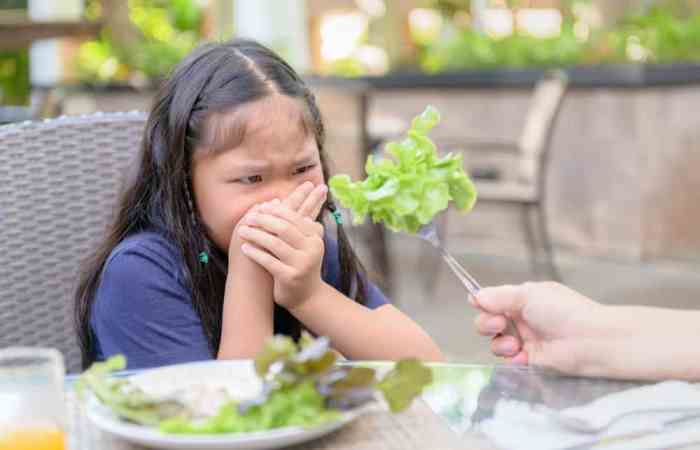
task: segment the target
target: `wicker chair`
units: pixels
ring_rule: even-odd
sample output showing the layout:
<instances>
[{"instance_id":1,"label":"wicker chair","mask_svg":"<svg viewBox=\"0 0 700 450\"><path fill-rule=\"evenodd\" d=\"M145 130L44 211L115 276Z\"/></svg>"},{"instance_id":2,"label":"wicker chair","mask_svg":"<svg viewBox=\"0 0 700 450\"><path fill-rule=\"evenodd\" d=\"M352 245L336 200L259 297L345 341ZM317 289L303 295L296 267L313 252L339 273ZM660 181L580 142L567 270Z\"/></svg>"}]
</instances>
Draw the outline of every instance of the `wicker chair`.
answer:
<instances>
[{"instance_id":1,"label":"wicker chair","mask_svg":"<svg viewBox=\"0 0 700 450\"><path fill-rule=\"evenodd\" d=\"M145 121L144 113L127 113L97 114L79 117L64 117L37 122L26 122L0 127L0 254L0 346L45 346L58 348L63 354L69 371L80 370L80 355L73 324L73 299L79 266L101 237L110 218L123 173L138 150Z\"/></svg>"},{"instance_id":2,"label":"wicker chair","mask_svg":"<svg viewBox=\"0 0 700 450\"><path fill-rule=\"evenodd\" d=\"M26 106L7 106L2 104L2 93L0 89L0 125L2 125L30 120L37 120L45 118L54 117L60 115L63 105L63 90L52 88L37 88L32 89L30 100L30 104Z\"/></svg>"}]
</instances>

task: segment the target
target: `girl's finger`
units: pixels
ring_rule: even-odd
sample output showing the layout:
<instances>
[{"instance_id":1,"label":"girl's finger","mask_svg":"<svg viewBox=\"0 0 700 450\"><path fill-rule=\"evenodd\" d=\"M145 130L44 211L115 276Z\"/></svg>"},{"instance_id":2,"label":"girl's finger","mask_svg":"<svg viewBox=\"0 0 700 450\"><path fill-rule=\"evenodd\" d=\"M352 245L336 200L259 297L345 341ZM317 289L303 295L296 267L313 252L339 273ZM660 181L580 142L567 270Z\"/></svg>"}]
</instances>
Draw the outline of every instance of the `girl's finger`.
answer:
<instances>
[{"instance_id":1,"label":"girl's finger","mask_svg":"<svg viewBox=\"0 0 700 450\"><path fill-rule=\"evenodd\" d=\"M248 218L256 212L260 211L261 206L262 207L263 203L258 203L249 208L247 212L243 215L234 228L234 233L238 233L238 231L240 227L247 223Z\"/></svg>"},{"instance_id":2,"label":"girl's finger","mask_svg":"<svg viewBox=\"0 0 700 450\"><path fill-rule=\"evenodd\" d=\"M286 263L290 263L295 257L296 250L287 243L277 236L260 229L251 227L244 224L239 231L241 237L246 241L251 243L273 255L278 259Z\"/></svg>"},{"instance_id":3,"label":"girl's finger","mask_svg":"<svg viewBox=\"0 0 700 450\"><path fill-rule=\"evenodd\" d=\"M328 189L326 185L317 185L312 191L299 208L298 211L300 215L313 219L317 217L326 201Z\"/></svg>"},{"instance_id":4,"label":"girl's finger","mask_svg":"<svg viewBox=\"0 0 700 450\"><path fill-rule=\"evenodd\" d=\"M265 269L274 277L276 278L288 276L290 268L274 256L253 244L247 242L242 245L241 250L245 255Z\"/></svg>"},{"instance_id":5,"label":"girl's finger","mask_svg":"<svg viewBox=\"0 0 700 450\"><path fill-rule=\"evenodd\" d=\"M300 185L286 198L281 202L294 211L298 211L299 209L314 189L314 185L311 181L306 181Z\"/></svg>"},{"instance_id":6,"label":"girl's finger","mask_svg":"<svg viewBox=\"0 0 700 450\"><path fill-rule=\"evenodd\" d=\"M274 215L261 212L250 214L246 221L248 225L259 228L263 230L278 236L292 247L296 249L303 249L305 236L294 225L287 221Z\"/></svg>"},{"instance_id":7,"label":"girl's finger","mask_svg":"<svg viewBox=\"0 0 700 450\"><path fill-rule=\"evenodd\" d=\"M322 239L325 235L325 229L322 223L313 220L305 216L303 219L304 224L304 228L309 236L314 236Z\"/></svg>"},{"instance_id":8,"label":"girl's finger","mask_svg":"<svg viewBox=\"0 0 700 450\"><path fill-rule=\"evenodd\" d=\"M287 221L298 228L306 237L319 236L319 230L322 234L323 229L322 225L308 218L303 217L298 213L289 209L289 208L284 205L268 205L261 208L262 212L271 214Z\"/></svg>"}]
</instances>

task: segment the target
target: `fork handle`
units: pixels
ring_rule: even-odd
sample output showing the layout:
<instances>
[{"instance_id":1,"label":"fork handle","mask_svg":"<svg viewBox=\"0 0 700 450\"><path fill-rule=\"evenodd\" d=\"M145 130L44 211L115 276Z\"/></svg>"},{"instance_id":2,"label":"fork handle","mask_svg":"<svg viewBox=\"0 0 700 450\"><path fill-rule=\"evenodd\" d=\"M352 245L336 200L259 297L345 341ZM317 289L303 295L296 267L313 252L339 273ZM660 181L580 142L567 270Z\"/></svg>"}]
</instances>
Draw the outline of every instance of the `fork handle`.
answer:
<instances>
[{"instance_id":1,"label":"fork handle","mask_svg":"<svg viewBox=\"0 0 700 450\"><path fill-rule=\"evenodd\" d=\"M481 288L479 284L457 260L443 247L439 249L445 261L453 272L462 283L472 297L476 298ZM513 320L509 318L507 318L506 330L500 335L507 335L515 337L518 341L522 343L521 337Z\"/></svg>"},{"instance_id":2,"label":"fork handle","mask_svg":"<svg viewBox=\"0 0 700 450\"><path fill-rule=\"evenodd\" d=\"M476 281L466 270L448 251L443 248L440 248L443 258L456 276L457 276L468 291L471 296L476 297L481 289L481 287Z\"/></svg>"}]
</instances>

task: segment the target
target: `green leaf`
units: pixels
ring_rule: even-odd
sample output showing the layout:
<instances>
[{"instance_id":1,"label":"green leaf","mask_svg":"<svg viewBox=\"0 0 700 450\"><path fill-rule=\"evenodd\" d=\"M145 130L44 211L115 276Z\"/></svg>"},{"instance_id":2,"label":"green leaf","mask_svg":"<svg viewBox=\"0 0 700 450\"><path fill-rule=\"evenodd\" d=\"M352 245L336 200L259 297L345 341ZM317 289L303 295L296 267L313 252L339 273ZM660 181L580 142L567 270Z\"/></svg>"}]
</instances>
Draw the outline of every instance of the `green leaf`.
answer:
<instances>
[{"instance_id":1,"label":"green leaf","mask_svg":"<svg viewBox=\"0 0 700 450\"><path fill-rule=\"evenodd\" d=\"M343 367L333 371L326 376L320 379L318 388L321 393L327 396L327 405L332 408L343 410L351 409L372 401L374 400L374 395L376 388L376 373L374 369L362 367Z\"/></svg>"},{"instance_id":2,"label":"green leaf","mask_svg":"<svg viewBox=\"0 0 700 450\"><path fill-rule=\"evenodd\" d=\"M160 400L147 395L140 389L131 385L128 381L110 377L111 372L124 369L127 361L123 355L116 355L103 362L96 362L78 378L77 385L78 394L82 397L86 389L90 389L101 402L112 409L118 416L135 423L146 425L157 425L163 419L183 414L186 410L185 406L176 400L168 399Z\"/></svg>"},{"instance_id":3,"label":"green leaf","mask_svg":"<svg viewBox=\"0 0 700 450\"><path fill-rule=\"evenodd\" d=\"M241 414L235 402L224 405L215 416L203 420L195 421L182 417L174 417L160 423L160 430L167 433L186 434L209 434L262 431L281 427L294 426L311 427L338 418L339 412L324 408L324 398L318 392L311 381L307 380L301 383L282 389L273 392L265 402L252 408L244 414Z\"/></svg>"},{"instance_id":4,"label":"green leaf","mask_svg":"<svg viewBox=\"0 0 700 450\"><path fill-rule=\"evenodd\" d=\"M264 377L267 373L271 365L278 361L282 361L297 353L296 345L290 337L279 335L275 335L267 341L263 349L258 354L255 359L254 365L258 376Z\"/></svg>"},{"instance_id":5,"label":"green leaf","mask_svg":"<svg viewBox=\"0 0 700 450\"><path fill-rule=\"evenodd\" d=\"M387 374L378 384L378 388L383 394L385 399L389 405L392 412L402 411L410 405L414 398L421 394L424 387L428 385L432 382L432 373L430 369L423 365L420 361L413 359L408 359L397 362L395 368Z\"/></svg>"},{"instance_id":6,"label":"green leaf","mask_svg":"<svg viewBox=\"0 0 700 450\"><path fill-rule=\"evenodd\" d=\"M328 339L323 340L319 339L303 348L299 354L294 359L294 363L303 367L303 373L312 374L320 374L331 368L335 364L337 357L335 353L330 348Z\"/></svg>"},{"instance_id":7,"label":"green leaf","mask_svg":"<svg viewBox=\"0 0 700 450\"><path fill-rule=\"evenodd\" d=\"M432 221L435 215L448 208L449 202L454 201L458 211L467 212L472 208L477 197L474 185L464 172L461 155L449 154L439 158L434 144L427 134L440 120L440 114L434 107L428 106L420 115L414 118L405 138L399 141L386 143L386 152L393 157L376 161L370 155L365 164L366 180L354 182L346 175L336 175L329 180L330 190L343 206L353 211L354 223L362 223L369 214L374 223L383 222L390 230L414 233L422 226Z\"/></svg>"},{"instance_id":8,"label":"green leaf","mask_svg":"<svg viewBox=\"0 0 700 450\"><path fill-rule=\"evenodd\" d=\"M110 408L116 415L130 422L157 428L166 433L185 434L211 434L261 431L288 426L310 427L338 418L341 410L352 408L374 400L377 389L381 390L394 411L405 408L426 383L423 365L415 361L408 360L397 363L394 370L378 386L375 369L335 365L336 356L327 337L314 338L305 332L297 344L289 337L275 336L269 340L256 359L256 371L264 380L261 396L238 403L225 397L223 406L214 414L207 417L195 416L194 410L171 397L157 398L147 394L126 379L113 377L110 372L127 367L124 356L113 357L104 362L95 363L81 375L78 383L82 388L91 390L102 404Z\"/></svg>"},{"instance_id":9,"label":"green leaf","mask_svg":"<svg viewBox=\"0 0 700 450\"><path fill-rule=\"evenodd\" d=\"M346 373L345 377L333 385L334 390L338 392L359 387L369 387L375 385L375 370L370 368L362 367L351 367Z\"/></svg>"},{"instance_id":10,"label":"green leaf","mask_svg":"<svg viewBox=\"0 0 700 450\"><path fill-rule=\"evenodd\" d=\"M423 134L427 134L440 120L440 114L437 109L429 105L420 115L413 119L412 128L418 133Z\"/></svg>"}]
</instances>

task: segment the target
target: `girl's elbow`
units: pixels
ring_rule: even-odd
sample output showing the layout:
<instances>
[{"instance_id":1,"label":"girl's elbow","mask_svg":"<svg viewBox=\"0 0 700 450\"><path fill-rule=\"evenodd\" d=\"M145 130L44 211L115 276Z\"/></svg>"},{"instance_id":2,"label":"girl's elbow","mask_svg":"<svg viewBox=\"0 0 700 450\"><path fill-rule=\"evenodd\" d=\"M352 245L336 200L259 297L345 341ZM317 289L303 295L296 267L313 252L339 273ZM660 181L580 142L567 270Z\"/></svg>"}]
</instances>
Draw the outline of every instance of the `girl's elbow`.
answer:
<instances>
[{"instance_id":1,"label":"girl's elbow","mask_svg":"<svg viewBox=\"0 0 700 450\"><path fill-rule=\"evenodd\" d=\"M436 346L435 347L435 348L428 351L426 355L426 356L423 360L426 362L446 362L446 359L444 355L440 349Z\"/></svg>"},{"instance_id":2,"label":"girl's elbow","mask_svg":"<svg viewBox=\"0 0 700 450\"><path fill-rule=\"evenodd\" d=\"M446 359L440 348L432 341L416 351L412 357L424 362L446 362Z\"/></svg>"}]
</instances>

